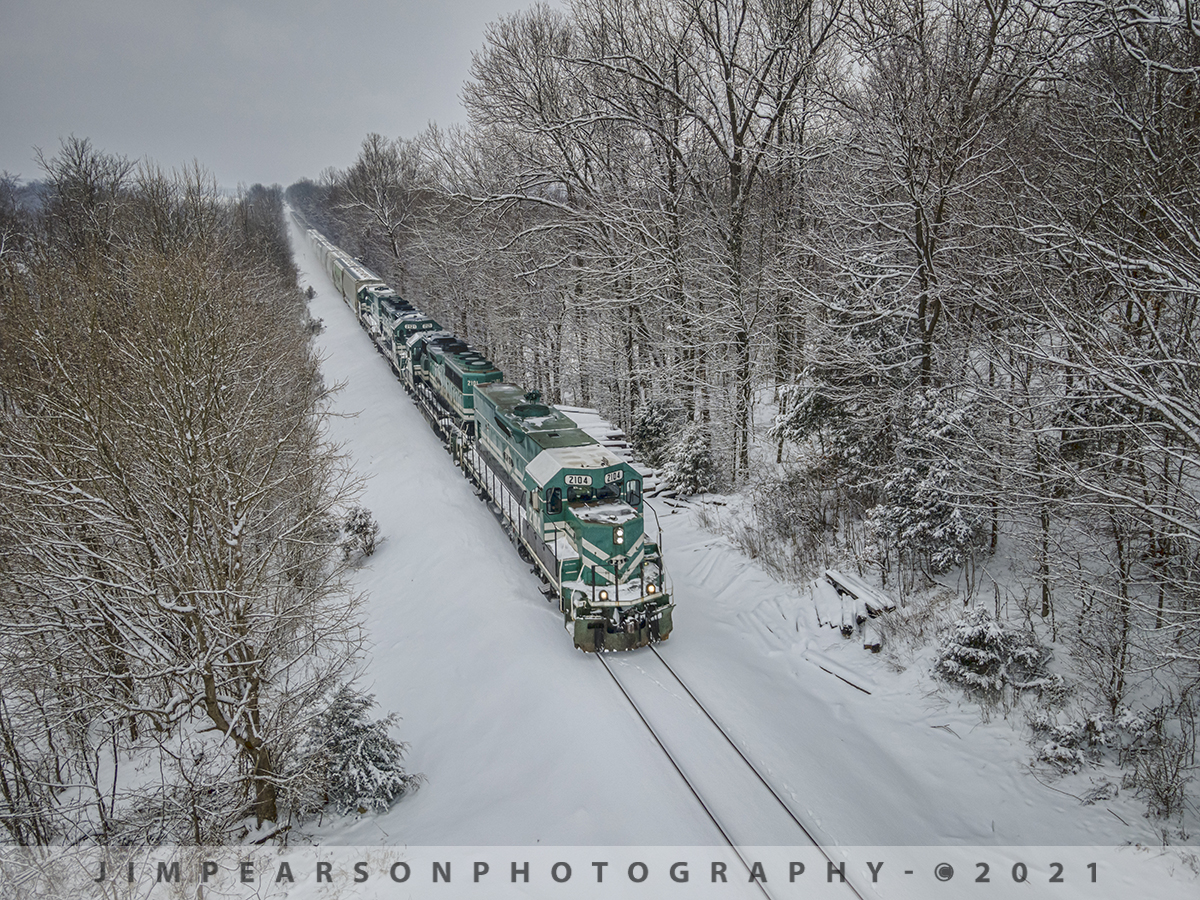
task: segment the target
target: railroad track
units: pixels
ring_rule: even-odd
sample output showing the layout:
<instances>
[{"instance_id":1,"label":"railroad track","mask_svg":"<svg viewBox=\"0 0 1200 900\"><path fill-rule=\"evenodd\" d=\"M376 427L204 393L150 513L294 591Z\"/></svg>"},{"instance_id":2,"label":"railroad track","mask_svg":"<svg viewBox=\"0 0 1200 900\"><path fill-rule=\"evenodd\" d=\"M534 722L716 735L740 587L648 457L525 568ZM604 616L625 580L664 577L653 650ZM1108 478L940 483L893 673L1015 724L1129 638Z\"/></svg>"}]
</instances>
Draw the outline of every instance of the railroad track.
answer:
<instances>
[{"instance_id":1,"label":"railroad track","mask_svg":"<svg viewBox=\"0 0 1200 900\"><path fill-rule=\"evenodd\" d=\"M653 645L648 652L596 655L713 824L744 865L747 875L753 871L741 848L789 843L814 846L831 864L835 862L791 808ZM866 900L846 875L846 896ZM768 900L773 900L769 885L755 879L754 883Z\"/></svg>"}]
</instances>

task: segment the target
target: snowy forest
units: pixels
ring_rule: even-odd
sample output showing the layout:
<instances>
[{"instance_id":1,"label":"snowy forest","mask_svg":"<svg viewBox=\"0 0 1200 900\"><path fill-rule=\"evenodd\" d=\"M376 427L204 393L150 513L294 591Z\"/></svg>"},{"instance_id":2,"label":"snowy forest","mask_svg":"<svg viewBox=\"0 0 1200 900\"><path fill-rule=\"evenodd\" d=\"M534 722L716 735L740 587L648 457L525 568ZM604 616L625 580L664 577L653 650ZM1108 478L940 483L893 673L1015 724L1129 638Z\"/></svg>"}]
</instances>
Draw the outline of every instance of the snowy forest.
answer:
<instances>
[{"instance_id":1,"label":"snowy forest","mask_svg":"<svg viewBox=\"0 0 1200 900\"><path fill-rule=\"evenodd\" d=\"M39 157L45 178L27 186L5 177L0 189L0 842L23 845L226 843L259 828L278 830L330 804L337 808L383 805L415 784L399 765L402 747L387 734L392 718L370 721L372 701L351 686L362 643L357 599L344 576L363 549L355 478L321 433L326 392L310 342L312 331L284 226L282 188L257 185L230 199L199 166L172 174L95 149L87 139L69 138L56 155ZM364 758L373 763L371 784L363 783Z\"/></svg>"},{"instance_id":2,"label":"snowy forest","mask_svg":"<svg viewBox=\"0 0 1200 900\"><path fill-rule=\"evenodd\" d=\"M355 570L378 535L348 457L326 440L330 402L287 232L285 201L521 384L553 403L598 408L691 510L785 582L810 585L828 566L851 572L900 601L882 623L887 653L934 645L935 673L988 716L1024 710L1043 763L1074 772L1103 756L1118 765L1157 823L1194 823L1200 648L1200 14L1195 0L568 0L503 17L488 27L462 90L468 123L400 137L366 134L353 164L290 185L223 193L199 165L171 174L70 138L38 159L43 177L27 184L0 174L0 845L213 844L271 840L325 813L367 815L417 787L387 715L357 685L368 644Z\"/></svg>"},{"instance_id":3,"label":"snowy forest","mask_svg":"<svg viewBox=\"0 0 1200 900\"><path fill-rule=\"evenodd\" d=\"M1200 8L1189 0L591 0L533 7L491 24L462 91L470 124L394 138L368 134L353 165L290 186L287 201L427 312L552 402L599 407L682 494L737 491L744 502L732 536L788 579L811 578L833 562L855 568L913 604L942 584L973 611L957 646L989 653L1019 631L1024 636L991 671L960 680L981 692L1051 684L1013 661L1053 650L1059 681L1085 724L1056 738L1065 759L1125 722L1139 721L1138 749L1122 756L1158 814L1178 812L1195 765L1197 686L1200 682L1200 152Z\"/></svg>"}]
</instances>

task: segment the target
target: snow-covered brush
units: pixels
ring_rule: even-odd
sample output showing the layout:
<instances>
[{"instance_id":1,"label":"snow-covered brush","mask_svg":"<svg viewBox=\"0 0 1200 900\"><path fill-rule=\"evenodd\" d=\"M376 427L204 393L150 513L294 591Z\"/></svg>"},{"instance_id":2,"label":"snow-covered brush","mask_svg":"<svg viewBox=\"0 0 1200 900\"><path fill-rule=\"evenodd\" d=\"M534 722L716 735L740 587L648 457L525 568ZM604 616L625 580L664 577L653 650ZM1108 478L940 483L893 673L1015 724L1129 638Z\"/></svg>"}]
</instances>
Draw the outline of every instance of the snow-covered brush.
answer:
<instances>
[{"instance_id":1,"label":"snow-covered brush","mask_svg":"<svg viewBox=\"0 0 1200 900\"><path fill-rule=\"evenodd\" d=\"M1051 654L1030 632L1013 630L994 620L985 608L977 607L967 611L942 640L934 668L935 674L962 687L969 693L988 700L997 700L1008 690L1019 692L1039 689L1049 684L1051 677L1046 668Z\"/></svg>"},{"instance_id":2,"label":"snow-covered brush","mask_svg":"<svg viewBox=\"0 0 1200 900\"><path fill-rule=\"evenodd\" d=\"M319 757L321 764L318 768L325 773L322 799L341 815L386 810L395 799L419 786L424 776L404 772L402 760L407 745L393 739L388 732L398 719L394 713L373 722L366 714L374 704L374 696L360 694L343 685L334 696L329 707L310 730L306 757Z\"/></svg>"},{"instance_id":3,"label":"snow-covered brush","mask_svg":"<svg viewBox=\"0 0 1200 900\"><path fill-rule=\"evenodd\" d=\"M380 527L374 519L370 510L360 506L354 506L347 514L341 527L342 537L340 544L344 559L349 560L357 554L363 557L371 556L376 549Z\"/></svg>"}]
</instances>

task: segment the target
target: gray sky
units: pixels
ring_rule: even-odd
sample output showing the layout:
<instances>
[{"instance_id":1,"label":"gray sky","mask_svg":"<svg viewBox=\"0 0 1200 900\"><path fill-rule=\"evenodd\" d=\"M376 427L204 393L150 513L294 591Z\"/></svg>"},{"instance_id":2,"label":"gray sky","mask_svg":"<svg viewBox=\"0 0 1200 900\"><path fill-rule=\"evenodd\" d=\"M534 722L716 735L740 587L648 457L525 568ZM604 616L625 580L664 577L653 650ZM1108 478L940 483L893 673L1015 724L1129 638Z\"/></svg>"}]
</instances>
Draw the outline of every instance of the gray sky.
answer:
<instances>
[{"instance_id":1,"label":"gray sky","mask_svg":"<svg viewBox=\"0 0 1200 900\"><path fill-rule=\"evenodd\" d=\"M30 181L42 175L33 159L34 146L52 155L66 136L87 137L100 149L175 169L197 160L227 189L256 182L288 184L303 176L315 177L327 166L349 166L367 132L412 137L433 120L443 125L466 121L458 96L474 51L482 46L485 23L533 4L533 0L47 0L0 0L0 169Z\"/></svg>"}]
</instances>

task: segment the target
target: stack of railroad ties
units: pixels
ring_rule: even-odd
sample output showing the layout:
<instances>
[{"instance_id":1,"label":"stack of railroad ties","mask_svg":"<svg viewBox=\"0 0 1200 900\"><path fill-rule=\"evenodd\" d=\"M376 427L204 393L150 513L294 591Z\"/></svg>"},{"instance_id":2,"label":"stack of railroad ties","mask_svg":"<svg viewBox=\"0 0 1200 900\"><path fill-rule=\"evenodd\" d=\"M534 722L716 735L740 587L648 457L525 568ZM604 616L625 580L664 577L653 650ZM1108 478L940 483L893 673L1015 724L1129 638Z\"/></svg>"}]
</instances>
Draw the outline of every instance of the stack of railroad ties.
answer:
<instances>
[{"instance_id":1,"label":"stack of railroad ties","mask_svg":"<svg viewBox=\"0 0 1200 900\"><path fill-rule=\"evenodd\" d=\"M412 395L463 471L489 500L517 546L546 584L549 598L556 599L576 647L586 651L628 650L670 637L673 601L659 541L649 541L645 531L642 474L584 431L563 411L540 402L540 394L503 381L503 374L491 362L406 301L369 270L294 214L334 285Z\"/></svg>"}]
</instances>

